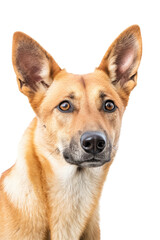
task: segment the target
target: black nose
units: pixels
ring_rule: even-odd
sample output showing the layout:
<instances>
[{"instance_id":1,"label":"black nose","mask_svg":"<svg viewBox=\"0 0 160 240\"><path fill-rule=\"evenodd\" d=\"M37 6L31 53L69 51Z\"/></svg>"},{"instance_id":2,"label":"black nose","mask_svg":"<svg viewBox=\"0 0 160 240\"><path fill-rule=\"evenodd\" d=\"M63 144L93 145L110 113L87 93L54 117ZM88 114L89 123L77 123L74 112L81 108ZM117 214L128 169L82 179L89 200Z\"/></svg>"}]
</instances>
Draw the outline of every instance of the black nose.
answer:
<instances>
[{"instance_id":1,"label":"black nose","mask_svg":"<svg viewBox=\"0 0 160 240\"><path fill-rule=\"evenodd\" d=\"M86 151L85 152L94 154L102 152L106 145L106 137L103 133L95 131L89 131L91 132L86 132L82 135L80 140L82 148Z\"/></svg>"}]
</instances>

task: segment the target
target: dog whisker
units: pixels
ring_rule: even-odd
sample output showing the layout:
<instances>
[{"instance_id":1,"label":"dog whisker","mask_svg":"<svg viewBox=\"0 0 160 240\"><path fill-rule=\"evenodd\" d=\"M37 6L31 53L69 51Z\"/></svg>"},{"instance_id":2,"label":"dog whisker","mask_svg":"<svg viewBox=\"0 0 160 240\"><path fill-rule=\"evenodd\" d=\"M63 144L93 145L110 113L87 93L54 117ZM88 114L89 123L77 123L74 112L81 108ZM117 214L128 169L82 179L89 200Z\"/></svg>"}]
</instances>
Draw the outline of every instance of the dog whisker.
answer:
<instances>
[{"instance_id":1,"label":"dog whisker","mask_svg":"<svg viewBox=\"0 0 160 240\"><path fill-rule=\"evenodd\" d=\"M48 158L55 153L59 153L61 151L57 148L55 149L51 152L48 154L47 158Z\"/></svg>"},{"instance_id":2,"label":"dog whisker","mask_svg":"<svg viewBox=\"0 0 160 240\"><path fill-rule=\"evenodd\" d=\"M112 149L115 151L117 151L118 147L118 145L114 145L116 146L112 146Z\"/></svg>"}]
</instances>

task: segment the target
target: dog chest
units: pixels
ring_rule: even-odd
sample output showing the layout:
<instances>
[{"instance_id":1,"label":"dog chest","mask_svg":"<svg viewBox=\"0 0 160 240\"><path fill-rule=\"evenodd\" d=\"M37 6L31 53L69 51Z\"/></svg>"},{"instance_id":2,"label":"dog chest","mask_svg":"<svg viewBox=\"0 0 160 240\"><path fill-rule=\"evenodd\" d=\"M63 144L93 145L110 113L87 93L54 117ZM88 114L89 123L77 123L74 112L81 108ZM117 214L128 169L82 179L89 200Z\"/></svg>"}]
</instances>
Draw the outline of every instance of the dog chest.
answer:
<instances>
[{"instance_id":1,"label":"dog chest","mask_svg":"<svg viewBox=\"0 0 160 240\"><path fill-rule=\"evenodd\" d=\"M77 236L80 236L89 218L96 207L97 203L97 199L101 191L101 186L103 172L102 168L88 169L77 170L74 166L69 166L68 169L64 169L57 173L57 177L56 182L54 186L50 186L50 192L49 201L51 209L51 226L53 230L57 235L53 237L60 239L67 239L67 236L70 236L70 239L77 239Z\"/></svg>"}]
</instances>

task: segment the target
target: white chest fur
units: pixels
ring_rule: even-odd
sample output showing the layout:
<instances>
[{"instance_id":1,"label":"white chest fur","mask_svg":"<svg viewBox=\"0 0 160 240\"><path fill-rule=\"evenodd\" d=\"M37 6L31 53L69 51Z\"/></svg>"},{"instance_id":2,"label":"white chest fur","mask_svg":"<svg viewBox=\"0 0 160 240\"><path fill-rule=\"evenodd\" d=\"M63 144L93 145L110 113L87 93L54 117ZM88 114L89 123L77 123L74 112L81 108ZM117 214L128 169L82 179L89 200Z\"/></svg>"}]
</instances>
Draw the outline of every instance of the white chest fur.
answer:
<instances>
[{"instance_id":1,"label":"white chest fur","mask_svg":"<svg viewBox=\"0 0 160 240\"><path fill-rule=\"evenodd\" d=\"M97 199L101 190L103 171L102 167L98 168L90 168L77 170L76 166L68 165L63 168L59 169L56 173L54 184L53 186L50 180L49 188L50 190L49 198L49 202L51 209L51 226L54 235L52 239L56 239L67 240L65 239L75 240L79 239L81 233L88 220L95 208L97 203Z\"/></svg>"}]
</instances>

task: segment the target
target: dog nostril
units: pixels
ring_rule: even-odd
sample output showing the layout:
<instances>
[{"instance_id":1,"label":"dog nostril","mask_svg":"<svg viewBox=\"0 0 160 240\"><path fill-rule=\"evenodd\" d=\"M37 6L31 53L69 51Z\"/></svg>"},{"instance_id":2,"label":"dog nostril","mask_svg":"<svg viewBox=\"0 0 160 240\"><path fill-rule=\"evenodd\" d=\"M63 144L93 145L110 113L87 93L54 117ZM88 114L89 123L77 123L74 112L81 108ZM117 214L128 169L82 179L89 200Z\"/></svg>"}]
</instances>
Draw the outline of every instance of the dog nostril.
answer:
<instances>
[{"instance_id":1,"label":"dog nostril","mask_svg":"<svg viewBox=\"0 0 160 240\"><path fill-rule=\"evenodd\" d=\"M102 140L97 143L97 148L101 150L102 149L103 150L105 146L105 141Z\"/></svg>"},{"instance_id":2,"label":"dog nostril","mask_svg":"<svg viewBox=\"0 0 160 240\"><path fill-rule=\"evenodd\" d=\"M93 148L92 147L92 145L91 141L84 141L83 146L87 149Z\"/></svg>"}]
</instances>

